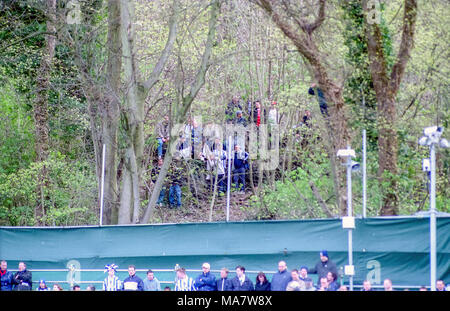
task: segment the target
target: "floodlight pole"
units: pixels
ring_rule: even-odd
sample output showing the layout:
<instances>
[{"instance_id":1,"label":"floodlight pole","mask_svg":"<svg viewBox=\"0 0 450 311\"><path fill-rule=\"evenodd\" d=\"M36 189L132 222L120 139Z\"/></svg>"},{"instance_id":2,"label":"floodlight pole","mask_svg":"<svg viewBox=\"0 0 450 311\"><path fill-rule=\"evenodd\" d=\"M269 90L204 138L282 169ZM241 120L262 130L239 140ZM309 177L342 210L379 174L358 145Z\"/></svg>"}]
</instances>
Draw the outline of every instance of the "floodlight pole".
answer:
<instances>
[{"instance_id":1,"label":"floodlight pole","mask_svg":"<svg viewBox=\"0 0 450 311\"><path fill-rule=\"evenodd\" d=\"M226 220L228 223L229 219L230 199L231 183L231 164L232 146L231 148L232 143L232 139L231 134L228 138L228 169L227 188L227 195L226 214Z\"/></svg>"},{"instance_id":2,"label":"floodlight pole","mask_svg":"<svg viewBox=\"0 0 450 311\"><path fill-rule=\"evenodd\" d=\"M348 156L347 159L347 211L348 217L352 217L352 164L352 160L351 156ZM353 266L352 239L352 230L350 227L348 230L348 254L349 266ZM349 283L350 291L353 291L353 275L349 275ZM346 149L351 149L349 145Z\"/></svg>"},{"instance_id":3,"label":"floodlight pole","mask_svg":"<svg viewBox=\"0 0 450 311\"><path fill-rule=\"evenodd\" d=\"M366 129L363 129L363 159L362 168L363 172L362 177L363 199L363 218L367 218L367 214L366 210L367 210L366 204L367 200L366 187L367 187L366 180Z\"/></svg>"},{"instance_id":4,"label":"floodlight pole","mask_svg":"<svg viewBox=\"0 0 450 311\"><path fill-rule=\"evenodd\" d=\"M102 172L101 177L100 204L100 217L99 215L100 221L100 226L102 226L103 220L103 216L104 196L104 182L105 176L104 178L105 172L105 160L106 150L106 146L107 145L103 144L102 155Z\"/></svg>"},{"instance_id":5,"label":"floodlight pole","mask_svg":"<svg viewBox=\"0 0 450 311\"><path fill-rule=\"evenodd\" d=\"M430 149L430 283L432 291L436 291L436 268L437 264L436 251L436 214L435 189L436 183L435 160L435 144L431 142Z\"/></svg>"}]
</instances>

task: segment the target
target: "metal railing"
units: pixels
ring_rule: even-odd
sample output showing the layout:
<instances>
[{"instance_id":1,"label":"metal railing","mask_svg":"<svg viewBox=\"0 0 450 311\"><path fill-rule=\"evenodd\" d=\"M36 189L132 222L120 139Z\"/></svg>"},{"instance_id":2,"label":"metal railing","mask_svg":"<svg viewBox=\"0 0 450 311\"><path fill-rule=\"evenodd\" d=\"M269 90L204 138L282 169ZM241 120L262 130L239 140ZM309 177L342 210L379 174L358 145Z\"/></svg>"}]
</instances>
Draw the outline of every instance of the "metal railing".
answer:
<instances>
[{"instance_id":1,"label":"metal railing","mask_svg":"<svg viewBox=\"0 0 450 311\"><path fill-rule=\"evenodd\" d=\"M71 280L65 279L67 280L45 280L46 283L55 284L67 284L70 288L74 285L91 284L103 284L103 280L77 280L73 277L76 272L82 273L91 272L97 272L103 274L105 270L103 269L74 269L67 268L63 269L29 269L30 272L44 273L47 272L71 273ZM173 273L174 275L173 280L163 280L159 279L159 283L166 285L173 285L175 278L175 269L151 269L155 274L160 273ZM394 290L418 290L423 286L411 285L393 285ZM246 274L256 276L260 271L268 275L274 275L277 271L246 270ZM202 269L186 269L186 273L202 273ZM383 285L371 285L372 289L376 291L379 290L384 290ZM354 290L358 291L363 288L363 284L353 284ZM146 273L149 269L136 269L136 273ZM116 272L127 273L129 269L117 269ZM219 274L221 270L211 269L211 273L215 273ZM32 284L39 284L40 280L33 280ZM8 269L9 271L14 272L19 271L16 269ZM343 282L342 284L348 287L349 283ZM431 286L424 286L430 291Z\"/></svg>"}]
</instances>

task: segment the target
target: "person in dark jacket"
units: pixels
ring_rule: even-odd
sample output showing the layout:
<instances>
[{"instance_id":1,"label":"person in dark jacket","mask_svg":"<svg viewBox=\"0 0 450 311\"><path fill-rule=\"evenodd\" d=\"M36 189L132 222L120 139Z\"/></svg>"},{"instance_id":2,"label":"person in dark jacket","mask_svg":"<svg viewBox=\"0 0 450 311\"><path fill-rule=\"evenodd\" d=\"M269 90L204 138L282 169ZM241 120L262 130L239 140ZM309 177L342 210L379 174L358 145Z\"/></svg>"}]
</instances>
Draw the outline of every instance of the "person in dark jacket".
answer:
<instances>
[{"instance_id":1,"label":"person in dark jacket","mask_svg":"<svg viewBox=\"0 0 450 311\"><path fill-rule=\"evenodd\" d=\"M178 158L174 158L169 168L168 174L169 184L170 184L169 189L169 200L170 208L176 207L177 208L181 208L182 204L182 192L181 187L184 180L184 175L186 172L185 161Z\"/></svg>"},{"instance_id":2,"label":"person in dark jacket","mask_svg":"<svg viewBox=\"0 0 450 311\"><path fill-rule=\"evenodd\" d=\"M322 278L326 278L328 273L328 272L332 272L336 274L337 275L338 274L336 264L329 259L328 251L324 250L320 252L320 261L316 264L314 268L308 270L308 273L314 274L318 274L318 284L320 287L320 279Z\"/></svg>"},{"instance_id":3,"label":"person in dark jacket","mask_svg":"<svg viewBox=\"0 0 450 311\"><path fill-rule=\"evenodd\" d=\"M315 83L313 83L309 89L308 92L310 95L316 95L316 91L317 92L317 96L321 112L324 117L329 117L328 111L327 109L327 105L324 94L323 93L321 89L317 87Z\"/></svg>"},{"instance_id":4,"label":"person in dark jacket","mask_svg":"<svg viewBox=\"0 0 450 311\"><path fill-rule=\"evenodd\" d=\"M274 291L286 291L287 286L290 281L292 281L292 278L290 273L288 272L286 262L281 260L278 264L278 271L277 273L273 275L271 283L271 290Z\"/></svg>"},{"instance_id":5,"label":"person in dark jacket","mask_svg":"<svg viewBox=\"0 0 450 311\"><path fill-rule=\"evenodd\" d=\"M136 270L134 265L130 265L128 268L129 276L122 283L122 290L127 291L143 291L144 289L143 280L139 277L136 274Z\"/></svg>"},{"instance_id":6,"label":"person in dark jacket","mask_svg":"<svg viewBox=\"0 0 450 311\"><path fill-rule=\"evenodd\" d=\"M13 285L13 273L7 270L7 262L3 259L0 264L0 287L0 291L12 291Z\"/></svg>"},{"instance_id":7,"label":"person in dark jacket","mask_svg":"<svg viewBox=\"0 0 450 311\"><path fill-rule=\"evenodd\" d=\"M252 282L245 274L245 267L241 266L237 266L236 269L236 277L232 279L232 290L235 291L253 291L254 287Z\"/></svg>"},{"instance_id":8,"label":"person in dark jacket","mask_svg":"<svg viewBox=\"0 0 450 311\"><path fill-rule=\"evenodd\" d=\"M195 279L195 283L198 291L215 291L217 290L216 286L216 278L210 271L210 267L209 263L204 263L202 266L202 273Z\"/></svg>"},{"instance_id":9,"label":"person in dark jacket","mask_svg":"<svg viewBox=\"0 0 450 311\"><path fill-rule=\"evenodd\" d=\"M248 165L247 161L249 156L247 152L241 150L239 145L235 145L235 151L233 154L232 170L233 176L233 183L235 184L236 190L237 191L239 191L239 185L241 184L240 192L245 194L245 178L246 170Z\"/></svg>"},{"instance_id":10,"label":"person in dark jacket","mask_svg":"<svg viewBox=\"0 0 450 311\"><path fill-rule=\"evenodd\" d=\"M231 99L233 100L229 103L228 104L225 110L225 115L226 123L232 123L236 113L237 110L242 111L242 106L240 103L239 96L235 96Z\"/></svg>"},{"instance_id":11,"label":"person in dark jacket","mask_svg":"<svg viewBox=\"0 0 450 311\"><path fill-rule=\"evenodd\" d=\"M327 274L328 286L328 291L336 291L339 289L340 285L337 281L337 274L336 274L332 272L328 272Z\"/></svg>"},{"instance_id":12,"label":"person in dark jacket","mask_svg":"<svg viewBox=\"0 0 450 311\"><path fill-rule=\"evenodd\" d=\"M32 273L26 269L26 265L24 262L20 262L18 268L19 271L16 272L13 279L14 289L12 290L19 291L31 291L32 289Z\"/></svg>"},{"instance_id":13,"label":"person in dark jacket","mask_svg":"<svg viewBox=\"0 0 450 311\"><path fill-rule=\"evenodd\" d=\"M220 279L216 281L216 287L218 291L231 291L232 289L232 280L230 279L228 279L228 275L229 271L227 268L222 268L220 274L221 278Z\"/></svg>"},{"instance_id":14,"label":"person in dark jacket","mask_svg":"<svg viewBox=\"0 0 450 311\"><path fill-rule=\"evenodd\" d=\"M263 272L259 272L256 278L255 289L255 291L270 291L271 289L271 283L268 281L266 276Z\"/></svg>"}]
</instances>

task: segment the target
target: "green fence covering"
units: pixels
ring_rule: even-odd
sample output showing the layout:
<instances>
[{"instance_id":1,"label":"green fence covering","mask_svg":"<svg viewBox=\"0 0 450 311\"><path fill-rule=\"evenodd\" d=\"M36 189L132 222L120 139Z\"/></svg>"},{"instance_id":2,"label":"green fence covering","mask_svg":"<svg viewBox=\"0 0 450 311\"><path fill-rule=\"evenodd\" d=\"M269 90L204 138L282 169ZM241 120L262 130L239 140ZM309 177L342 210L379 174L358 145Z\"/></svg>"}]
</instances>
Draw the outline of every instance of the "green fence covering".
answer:
<instances>
[{"instance_id":1,"label":"green fence covering","mask_svg":"<svg viewBox=\"0 0 450 311\"><path fill-rule=\"evenodd\" d=\"M16 268L19 261L25 261L30 269L65 269L69 261L76 261L81 269L102 269L107 263L115 263L125 270L132 263L139 269L171 269L177 264L188 269L200 269L203 262L209 262L213 271L226 267L233 271L236 265L243 265L249 270L276 271L278 260L285 260L290 269L305 265L312 268L319 259L320 250L328 250L331 259L341 268L348 262L347 236L340 219L322 219L320 220L233 222L151 225L54 228L28 228L0 227L0 258L7 260L10 269ZM430 285L429 271L429 218L406 217L356 219L356 228L353 233L353 255L356 273L354 279L355 284L361 284L364 279L370 279L373 284L381 284L385 278L390 278L395 285ZM450 217L437 217L437 278L450 282ZM66 280L66 272L33 273L35 282L40 278ZM106 276L101 272L81 274L81 280L101 281ZM161 273L158 278L163 281L173 281L173 273ZM122 272L121 277L127 273Z\"/></svg>"}]
</instances>

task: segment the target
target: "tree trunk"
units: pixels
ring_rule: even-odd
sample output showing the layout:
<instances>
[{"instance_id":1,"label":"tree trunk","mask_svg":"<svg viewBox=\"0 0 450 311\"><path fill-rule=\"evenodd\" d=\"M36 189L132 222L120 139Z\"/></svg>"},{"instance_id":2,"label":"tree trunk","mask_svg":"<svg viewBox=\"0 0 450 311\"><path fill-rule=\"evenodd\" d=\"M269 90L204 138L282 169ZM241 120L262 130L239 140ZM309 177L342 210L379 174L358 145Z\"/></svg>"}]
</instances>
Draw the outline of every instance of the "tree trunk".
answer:
<instances>
[{"instance_id":1,"label":"tree trunk","mask_svg":"<svg viewBox=\"0 0 450 311\"><path fill-rule=\"evenodd\" d=\"M49 144L48 107L48 93L50 89L50 83L52 66L55 50L56 38L54 34L47 34L45 37L46 41L37 78L37 88L36 97L33 108L33 112L35 124L35 137L36 141L35 145L37 162L42 162L46 161L48 157ZM44 215L46 211L44 190L48 183L48 175L47 168L44 164L39 174L38 181L38 187L37 192L40 199L35 208L35 216L38 225L45 225ZM47 20L46 25L47 29L47 33L56 33L56 0L46 0L46 10Z\"/></svg>"},{"instance_id":2,"label":"tree trunk","mask_svg":"<svg viewBox=\"0 0 450 311\"><path fill-rule=\"evenodd\" d=\"M375 9L367 6L367 1L364 1L364 8L366 12L366 38L367 42L371 73L377 100L377 124L379 135L378 145L379 149L378 156L379 165L378 176L383 199L382 206L380 212L381 215L397 215L399 202L397 190L398 186L397 180L398 172L397 163L398 141L396 127L396 98L405 69L410 57L410 53L413 47L414 41L415 26L417 13L417 0L404 0L404 10L402 34L402 38L396 62L389 75L382 42L382 33L376 21L370 19L370 10Z\"/></svg>"},{"instance_id":3,"label":"tree trunk","mask_svg":"<svg viewBox=\"0 0 450 311\"><path fill-rule=\"evenodd\" d=\"M174 117L175 124L182 124L185 122L187 114L193 101L196 97L199 91L205 82L205 78L209 65L212 52L212 48L215 38L216 25L220 9L220 0L212 0L211 5L208 32L205 48L203 53L200 67L191 86L189 94L182 98L181 106ZM178 133L170 132L171 136L169 142L169 146L165 155L163 165L157 179L154 187L144 215L141 222L144 223L148 223L153 214L155 205L168 170L170 163L172 160L172 152L175 148L177 140Z\"/></svg>"}]
</instances>

